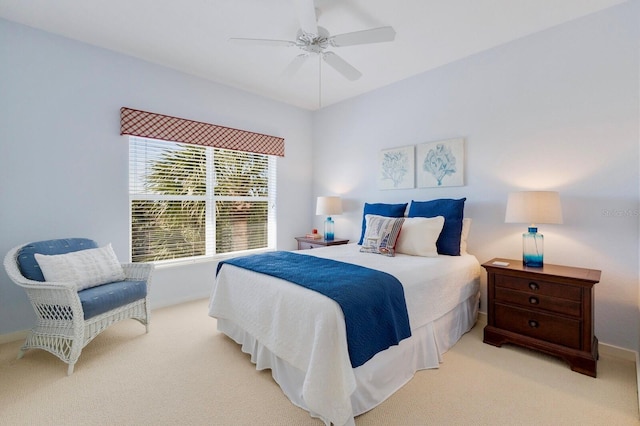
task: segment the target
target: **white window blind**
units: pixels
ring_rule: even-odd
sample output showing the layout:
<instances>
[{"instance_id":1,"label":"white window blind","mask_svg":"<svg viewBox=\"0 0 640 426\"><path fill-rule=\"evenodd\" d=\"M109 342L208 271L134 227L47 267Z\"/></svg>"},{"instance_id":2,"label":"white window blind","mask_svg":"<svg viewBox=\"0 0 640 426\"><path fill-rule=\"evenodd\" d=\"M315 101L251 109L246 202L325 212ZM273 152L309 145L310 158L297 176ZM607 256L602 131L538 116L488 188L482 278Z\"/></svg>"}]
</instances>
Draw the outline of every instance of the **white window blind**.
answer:
<instances>
[{"instance_id":1,"label":"white window blind","mask_svg":"<svg viewBox=\"0 0 640 426\"><path fill-rule=\"evenodd\" d=\"M129 186L131 213L131 256L133 262L157 261L189 258L275 247L275 204L276 188L275 183L276 161L274 156L135 137L129 137Z\"/></svg>"}]
</instances>

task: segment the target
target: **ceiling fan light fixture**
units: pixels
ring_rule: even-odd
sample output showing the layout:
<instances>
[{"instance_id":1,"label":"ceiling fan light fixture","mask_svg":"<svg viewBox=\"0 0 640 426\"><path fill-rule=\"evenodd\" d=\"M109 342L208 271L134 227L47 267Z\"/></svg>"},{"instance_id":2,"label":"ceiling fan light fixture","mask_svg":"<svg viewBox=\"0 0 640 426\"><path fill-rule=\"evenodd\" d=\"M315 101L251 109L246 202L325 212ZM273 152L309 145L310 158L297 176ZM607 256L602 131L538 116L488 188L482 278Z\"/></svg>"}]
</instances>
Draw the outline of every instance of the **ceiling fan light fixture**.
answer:
<instances>
[{"instance_id":1,"label":"ceiling fan light fixture","mask_svg":"<svg viewBox=\"0 0 640 426\"><path fill-rule=\"evenodd\" d=\"M315 53L320 53L329 47L329 33L326 29L322 27L318 27L318 34L310 34L305 32L301 29L298 31L296 39L296 46L301 49L308 52Z\"/></svg>"}]
</instances>

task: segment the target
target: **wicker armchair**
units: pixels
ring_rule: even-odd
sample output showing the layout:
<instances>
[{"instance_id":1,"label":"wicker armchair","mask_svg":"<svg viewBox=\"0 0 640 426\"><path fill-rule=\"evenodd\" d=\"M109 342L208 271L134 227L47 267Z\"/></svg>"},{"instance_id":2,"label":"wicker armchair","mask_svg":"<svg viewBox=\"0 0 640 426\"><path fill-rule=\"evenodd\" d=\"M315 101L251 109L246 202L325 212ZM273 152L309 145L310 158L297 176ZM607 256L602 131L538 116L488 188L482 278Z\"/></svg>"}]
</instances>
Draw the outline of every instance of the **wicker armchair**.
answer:
<instances>
[{"instance_id":1,"label":"wicker armchair","mask_svg":"<svg viewBox=\"0 0 640 426\"><path fill-rule=\"evenodd\" d=\"M121 264L126 279L122 281L108 283L80 290L82 283L72 282L46 282L35 258L35 253L48 255L63 254L98 247L94 240L79 238L44 241L22 245L11 249L4 258L4 266L11 280L25 289L37 317L36 324L30 331L18 355L19 360L28 349L43 349L53 354L69 365L67 374L71 375L83 348L110 325L125 319L135 319L144 325L148 334L150 315L149 290L152 278L153 264Z\"/></svg>"}]
</instances>

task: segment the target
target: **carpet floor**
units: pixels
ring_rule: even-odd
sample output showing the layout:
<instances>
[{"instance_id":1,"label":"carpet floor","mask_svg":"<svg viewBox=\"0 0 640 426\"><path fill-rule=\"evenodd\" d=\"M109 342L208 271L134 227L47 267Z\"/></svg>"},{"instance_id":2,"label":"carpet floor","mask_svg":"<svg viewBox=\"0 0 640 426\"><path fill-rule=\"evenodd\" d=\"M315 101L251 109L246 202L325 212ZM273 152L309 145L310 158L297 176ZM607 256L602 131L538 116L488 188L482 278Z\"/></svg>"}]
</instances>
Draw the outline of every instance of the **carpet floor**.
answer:
<instances>
[{"instance_id":1,"label":"carpet floor","mask_svg":"<svg viewBox=\"0 0 640 426\"><path fill-rule=\"evenodd\" d=\"M199 300L152 311L150 334L145 334L143 326L130 319L107 329L84 349L71 377L66 376L67 366L52 355L40 350L29 350L21 360L15 359L22 341L0 344L0 424L9 425L316 425L323 424L289 402L267 371L258 371L236 343L217 331L215 320L207 315L208 300ZM419 371L412 380L376 408L356 418L357 425L639 425L635 363L610 356L600 355L597 379L573 372L559 359L509 345L498 348L482 343L482 322L478 324L445 354L440 369Z\"/></svg>"}]
</instances>

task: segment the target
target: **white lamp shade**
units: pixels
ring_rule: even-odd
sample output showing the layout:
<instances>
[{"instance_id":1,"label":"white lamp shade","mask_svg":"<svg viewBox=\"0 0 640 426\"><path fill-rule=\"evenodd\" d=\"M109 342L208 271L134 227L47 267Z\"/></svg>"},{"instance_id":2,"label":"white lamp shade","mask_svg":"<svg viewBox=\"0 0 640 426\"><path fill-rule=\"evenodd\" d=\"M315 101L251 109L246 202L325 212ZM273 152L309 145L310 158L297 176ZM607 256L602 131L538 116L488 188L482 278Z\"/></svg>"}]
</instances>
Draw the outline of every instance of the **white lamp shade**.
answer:
<instances>
[{"instance_id":1,"label":"white lamp shade","mask_svg":"<svg viewBox=\"0 0 640 426\"><path fill-rule=\"evenodd\" d=\"M316 215L338 215L343 213L341 198L337 196L322 196L317 198Z\"/></svg>"},{"instance_id":2,"label":"white lamp shade","mask_svg":"<svg viewBox=\"0 0 640 426\"><path fill-rule=\"evenodd\" d=\"M540 223L549 224L563 224L561 204L559 193L554 191L522 191L518 192L510 193L508 197L505 219L505 223L523 223L536 224Z\"/></svg>"}]
</instances>

